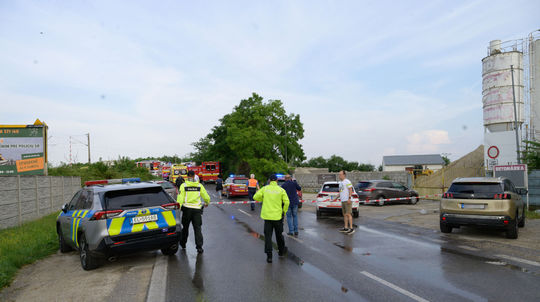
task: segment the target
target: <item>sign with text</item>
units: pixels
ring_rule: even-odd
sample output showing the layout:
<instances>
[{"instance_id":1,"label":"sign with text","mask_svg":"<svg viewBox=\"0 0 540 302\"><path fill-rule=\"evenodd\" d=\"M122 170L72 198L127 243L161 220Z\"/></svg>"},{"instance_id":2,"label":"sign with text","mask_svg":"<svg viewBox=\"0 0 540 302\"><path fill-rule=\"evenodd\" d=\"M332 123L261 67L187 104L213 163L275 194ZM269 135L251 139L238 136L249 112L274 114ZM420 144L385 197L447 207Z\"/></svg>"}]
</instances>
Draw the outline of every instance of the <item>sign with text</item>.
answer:
<instances>
[{"instance_id":1,"label":"sign with text","mask_svg":"<svg viewBox=\"0 0 540 302\"><path fill-rule=\"evenodd\" d=\"M17 175L42 175L46 174L46 134L46 125L22 125L18 126L6 125L0 125L0 176Z\"/></svg>"},{"instance_id":2,"label":"sign with text","mask_svg":"<svg viewBox=\"0 0 540 302\"><path fill-rule=\"evenodd\" d=\"M494 177L505 177L509 179L513 182L516 187L521 188L528 188L528 182L527 165L523 164L518 164L514 165L502 165L493 167L493 173Z\"/></svg>"}]
</instances>

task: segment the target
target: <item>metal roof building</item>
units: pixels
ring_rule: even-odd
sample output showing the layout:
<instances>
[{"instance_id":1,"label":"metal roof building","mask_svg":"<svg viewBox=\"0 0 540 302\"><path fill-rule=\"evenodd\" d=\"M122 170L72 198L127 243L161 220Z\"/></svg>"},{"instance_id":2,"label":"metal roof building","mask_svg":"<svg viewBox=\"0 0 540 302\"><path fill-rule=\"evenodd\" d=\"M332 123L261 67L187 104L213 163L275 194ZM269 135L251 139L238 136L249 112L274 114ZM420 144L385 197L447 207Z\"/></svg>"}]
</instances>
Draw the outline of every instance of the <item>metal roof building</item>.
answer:
<instances>
[{"instance_id":1,"label":"metal roof building","mask_svg":"<svg viewBox=\"0 0 540 302\"><path fill-rule=\"evenodd\" d=\"M443 159L440 154L428 154L424 155L401 155L383 156L383 171L402 171L407 168L416 166L421 165L425 169L437 170L442 168L445 163Z\"/></svg>"}]
</instances>

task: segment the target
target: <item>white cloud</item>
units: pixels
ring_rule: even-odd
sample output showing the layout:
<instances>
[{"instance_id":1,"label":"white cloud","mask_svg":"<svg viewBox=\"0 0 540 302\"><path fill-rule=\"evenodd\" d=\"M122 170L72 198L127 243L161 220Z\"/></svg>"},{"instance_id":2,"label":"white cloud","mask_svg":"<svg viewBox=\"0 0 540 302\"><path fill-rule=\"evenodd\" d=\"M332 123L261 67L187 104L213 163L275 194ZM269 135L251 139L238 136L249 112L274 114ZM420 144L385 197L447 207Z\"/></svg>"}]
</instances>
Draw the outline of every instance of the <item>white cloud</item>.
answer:
<instances>
[{"instance_id":1,"label":"white cloud","mask_svg":"<svg viewBox=\"0 0 540 302\"><path fill-rule=\"evenodd\" d=\"M448 132L444 130L426 130L420 132L414 133L407 137L408 144L407 147L407 151L411 154L441 153L441 145L446 145L451 143Z\"/></svg>"}]
</instances>

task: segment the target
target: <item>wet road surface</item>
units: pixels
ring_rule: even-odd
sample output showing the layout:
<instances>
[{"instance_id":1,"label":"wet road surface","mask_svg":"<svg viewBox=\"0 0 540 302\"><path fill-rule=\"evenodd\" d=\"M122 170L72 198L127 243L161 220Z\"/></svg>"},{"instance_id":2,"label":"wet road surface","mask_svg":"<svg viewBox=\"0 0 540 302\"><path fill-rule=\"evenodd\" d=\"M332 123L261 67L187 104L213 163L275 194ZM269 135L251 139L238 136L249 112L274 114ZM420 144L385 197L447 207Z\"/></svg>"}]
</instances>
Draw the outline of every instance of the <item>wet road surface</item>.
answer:
<instances>
[{"instance_id":1,"label":"wet road surface","mask_svg":"<svg viewBox=\"0 0 540 302\"><path fill-rule=\"evenodd\" d=\"M540 268L535 263L509 264L495 257L496 252L486 251L471 247L437 232L364 217L355 219L356 231L353 235L345 235L337 231L342 225L342 218L336 215L317 219L311 205L306 205L299 212L300 234L298 238L284 236L290 253L284 258L279 258L276 249L273 264L267 264L264 252L263 221L259 218L260 204L251 212L249 205L213 205L205 209L203 217L204 253L200 255L196 254L192 228L186 249L168 258L166 301L446 301L540 301ZM212 186L206 186L214 201L218 200ZM285 222L285 234L288 229Z\"/></svg>"}]
</instances>

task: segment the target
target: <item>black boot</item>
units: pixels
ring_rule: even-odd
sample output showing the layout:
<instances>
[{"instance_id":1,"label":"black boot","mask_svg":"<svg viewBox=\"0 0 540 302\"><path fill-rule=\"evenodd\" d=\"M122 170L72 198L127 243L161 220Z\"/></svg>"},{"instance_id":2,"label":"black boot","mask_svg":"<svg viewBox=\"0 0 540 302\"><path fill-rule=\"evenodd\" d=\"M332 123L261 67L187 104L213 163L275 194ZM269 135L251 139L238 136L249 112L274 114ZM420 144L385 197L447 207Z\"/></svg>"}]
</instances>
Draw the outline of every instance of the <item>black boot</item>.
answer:
<instances>
[{"instance_id":1,"label":"black boot","mask_svg":"<svg viewBox=\"0 0 540 302\"><path fill-rule=\"evenodd\" d=\"M272 263L272 253L267 253L267 263Z\"/></svg>"}]
</instances>

